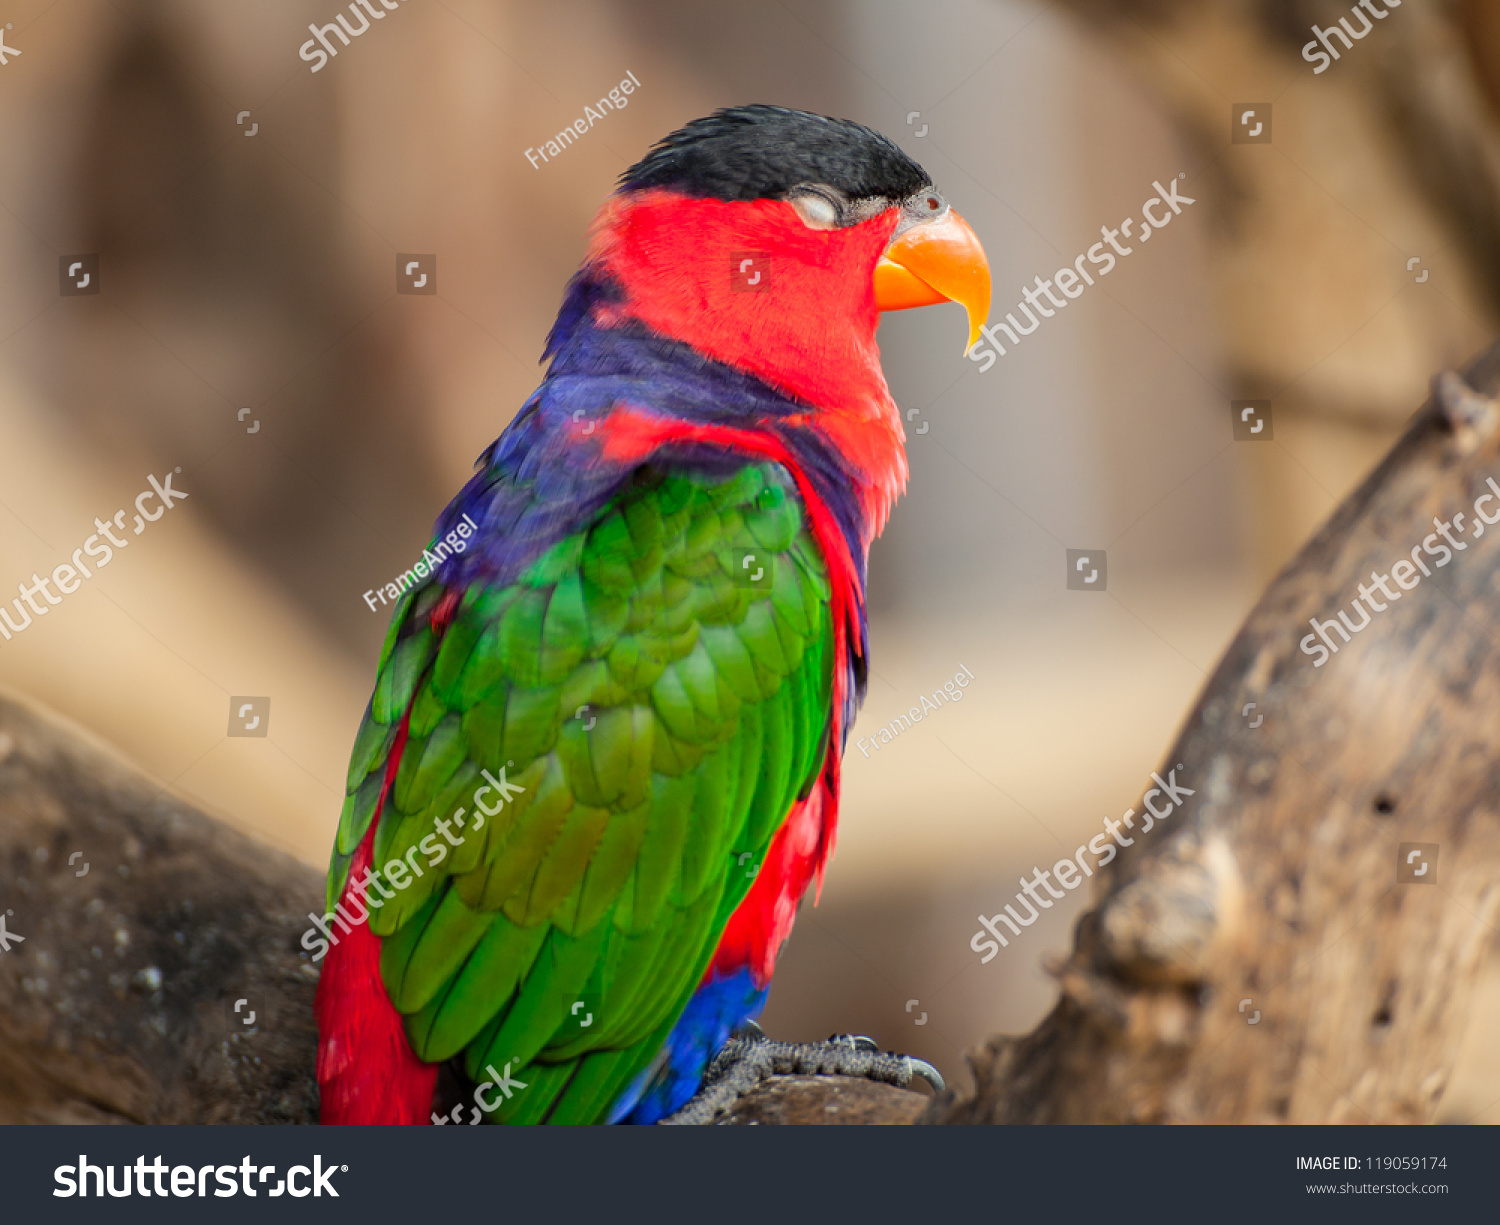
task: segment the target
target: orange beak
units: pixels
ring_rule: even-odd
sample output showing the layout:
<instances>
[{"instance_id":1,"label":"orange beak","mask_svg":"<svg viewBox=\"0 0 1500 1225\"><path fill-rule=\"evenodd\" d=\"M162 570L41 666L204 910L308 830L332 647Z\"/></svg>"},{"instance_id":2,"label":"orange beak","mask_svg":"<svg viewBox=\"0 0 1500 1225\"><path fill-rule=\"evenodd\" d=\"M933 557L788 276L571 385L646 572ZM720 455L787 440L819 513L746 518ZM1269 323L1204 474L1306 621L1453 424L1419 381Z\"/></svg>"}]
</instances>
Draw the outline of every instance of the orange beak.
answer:
<instances>
[{"instance_id":1,"label":"orange beak","mask_svg":"<svg viewBox=\"0 0 1500 1225\"><path fill-rule=\"evenodd\" d=\"M951 301L964 305L969 319L969 348L980 339L980 326L987 320L991 295L991 275L981 243L968 224L952 208L938 221L915 225L900 235L886 250L875 269L874 282L877 309L882 311L904 309Z\"/></svg>"}]
</instances>

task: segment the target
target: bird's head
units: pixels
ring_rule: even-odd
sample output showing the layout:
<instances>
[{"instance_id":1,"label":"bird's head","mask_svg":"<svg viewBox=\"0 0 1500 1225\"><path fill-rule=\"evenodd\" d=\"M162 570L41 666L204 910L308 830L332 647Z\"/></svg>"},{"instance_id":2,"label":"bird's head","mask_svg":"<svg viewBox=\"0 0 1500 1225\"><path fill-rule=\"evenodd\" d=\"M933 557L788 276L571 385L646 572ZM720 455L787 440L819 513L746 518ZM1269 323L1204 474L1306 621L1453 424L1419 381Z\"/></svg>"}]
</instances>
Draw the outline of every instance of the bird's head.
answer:
<instances>
[{"instance_id":1,"label":"bird's head","mask_svg":"<svg viewBox=\"0 0 1500 1225\"><path fill-rule=\"evenodd\" d=\"M918 165L887 138L861 125L785 108L759 105L718 111L667 136L625 174L596 221L582 276L610 288L590 306L594 324L608 328L636 323L757 376L814 406L866 421L894 414L880 370L875 334L880 312L954 300L966 308L971 345L988 313L991 276L979 241Z\"/></svg>"}]
</instances>

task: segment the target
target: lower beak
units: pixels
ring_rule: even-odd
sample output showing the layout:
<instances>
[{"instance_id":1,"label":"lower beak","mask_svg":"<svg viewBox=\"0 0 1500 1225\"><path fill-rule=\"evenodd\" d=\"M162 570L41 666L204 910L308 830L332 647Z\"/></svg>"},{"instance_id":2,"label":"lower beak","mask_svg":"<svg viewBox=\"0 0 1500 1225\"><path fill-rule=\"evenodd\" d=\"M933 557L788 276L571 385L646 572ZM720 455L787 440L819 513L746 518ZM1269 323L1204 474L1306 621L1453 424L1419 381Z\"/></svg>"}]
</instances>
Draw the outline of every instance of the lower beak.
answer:
<instances>
[{"instance_id":1,"label":"lower beak","mask_svg":"<svg viewBox=\"0 0 1500 1225\"><path fill-rule=\"evenodd\" d=\"M966 307L969 323L969 347L980 339L980 327L988 318L991 290L990 272L982 247L973 230L951 207L941 219L912 226L895 239L884 253L875 270L874 283L877 309L882 311L912 308L952 300Z\"/></svg>"}]
</instances>

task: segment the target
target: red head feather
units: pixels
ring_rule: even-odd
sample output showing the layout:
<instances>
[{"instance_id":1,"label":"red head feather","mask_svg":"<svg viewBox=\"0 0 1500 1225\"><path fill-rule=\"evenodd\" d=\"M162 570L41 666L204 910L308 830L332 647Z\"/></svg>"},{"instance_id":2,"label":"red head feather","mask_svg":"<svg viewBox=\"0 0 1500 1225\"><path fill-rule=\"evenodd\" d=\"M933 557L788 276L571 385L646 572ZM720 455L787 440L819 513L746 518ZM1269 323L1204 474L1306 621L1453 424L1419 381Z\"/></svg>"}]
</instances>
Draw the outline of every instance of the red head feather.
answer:
<instances>
[{"instance_id":1,"label":"red head feather","mask_svg":"<svg viewBox=\"0 0 1500 1225\"><path fill-rule=\"evenodd\" d=\"M824 433L856 471L867 525L878 535L907 480L903 427L880 366L873 271L899 222L894 207L853 226L836 229L810 229L790 203L779 200L731 201L691 197L661 188L612 196L596 220L586 264L609 278L624 292L621 301L594 307L594 323L608 328L633 319L712 358L748 372L810 406L806 423ZM739 263L750 254L764 260L765 289L747 287Z\"/></svg>"}]
</instances>

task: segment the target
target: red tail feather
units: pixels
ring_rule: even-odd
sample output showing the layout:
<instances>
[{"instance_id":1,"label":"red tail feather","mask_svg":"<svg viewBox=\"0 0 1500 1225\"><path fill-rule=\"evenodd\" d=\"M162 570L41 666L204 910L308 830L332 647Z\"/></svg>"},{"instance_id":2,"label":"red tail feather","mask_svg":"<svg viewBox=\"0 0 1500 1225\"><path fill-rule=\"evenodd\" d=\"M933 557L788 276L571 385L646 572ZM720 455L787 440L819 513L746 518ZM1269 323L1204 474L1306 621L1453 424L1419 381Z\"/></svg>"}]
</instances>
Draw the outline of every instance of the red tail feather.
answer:
<instances>
[{"instance_id":1,"label":"red tail feather","mask_svg":"<svg viewBox=\"0 0 1500 1225\"><path fill-rule=\"evenodd\" d=\"M333 929L338 937L326 957L314 1003L320 1038L316 1072L321 1092L321 1123L326 1124L429 1124L439 1065L424 1063L413 1051L380 976L380 940L366 924L367 904L356 884L371 864L376 824L405 745L407 730L404 719L388 764L384 790L371 825L354 858L339 905L353 925L346 934L340 924Z\"/></svg>"}]
</instances>

